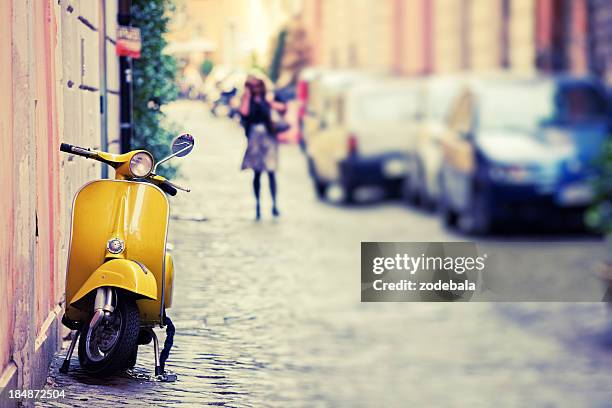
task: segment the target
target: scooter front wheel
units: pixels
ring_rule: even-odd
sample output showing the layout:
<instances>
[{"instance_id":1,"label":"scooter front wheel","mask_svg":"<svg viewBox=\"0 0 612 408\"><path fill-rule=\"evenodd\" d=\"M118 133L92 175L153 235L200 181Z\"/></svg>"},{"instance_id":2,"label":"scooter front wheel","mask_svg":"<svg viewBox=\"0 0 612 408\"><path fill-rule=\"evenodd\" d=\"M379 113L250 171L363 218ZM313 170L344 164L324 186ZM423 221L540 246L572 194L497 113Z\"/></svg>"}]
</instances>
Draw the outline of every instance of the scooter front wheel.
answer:
<instances>
[{"instance_id":1,"label":"scooter front wheel","mask_svg":"<svg viewBox=\"0 0 612 408\"><path fill-rule=\"evenodd\" d=\"M126 363L131 358L137 347L139 328L139 312L134 300L119 295L117 305L112 313L107 317L94 329L90 329L89 323L83 327L82 335L79 340L79 360L81 366L88 374L101 377L112 374L126 367Z\"/></svg>"}]
</instances>

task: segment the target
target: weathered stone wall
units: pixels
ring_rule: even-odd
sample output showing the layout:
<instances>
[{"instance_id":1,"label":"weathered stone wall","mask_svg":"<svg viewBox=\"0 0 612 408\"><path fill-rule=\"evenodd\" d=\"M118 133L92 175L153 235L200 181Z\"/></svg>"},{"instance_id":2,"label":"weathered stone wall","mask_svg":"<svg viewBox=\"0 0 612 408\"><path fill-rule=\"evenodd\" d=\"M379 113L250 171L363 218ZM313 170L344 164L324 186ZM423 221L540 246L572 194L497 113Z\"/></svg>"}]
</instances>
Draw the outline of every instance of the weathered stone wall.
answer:
<instances>
[{"instance_id":1,"label":"weathered stone wall","mask_svg":"<svg viewBox=\"0 0 612 408\"><path fill-rule=\"evenodd\" d=\"M9 0L0 2L0 182L0 254L0 403L1 407L17 401L6 401L8 389L36 389L43 385L51 357L61 344L61 334L65 332L59 321L64 303L65 268L69 242L70 208L74 194L80 186L89 180L100 177L100 164L58 152L61 141L83 146L117 151L119 128L118 62L114 52L116 1L62 0ZM106 118L109 146L102 146L103 123ZM108 96L105 117L101 111L103 95ZM105 64L103 48L107 51Z\"/></svg>"}]
</instances>

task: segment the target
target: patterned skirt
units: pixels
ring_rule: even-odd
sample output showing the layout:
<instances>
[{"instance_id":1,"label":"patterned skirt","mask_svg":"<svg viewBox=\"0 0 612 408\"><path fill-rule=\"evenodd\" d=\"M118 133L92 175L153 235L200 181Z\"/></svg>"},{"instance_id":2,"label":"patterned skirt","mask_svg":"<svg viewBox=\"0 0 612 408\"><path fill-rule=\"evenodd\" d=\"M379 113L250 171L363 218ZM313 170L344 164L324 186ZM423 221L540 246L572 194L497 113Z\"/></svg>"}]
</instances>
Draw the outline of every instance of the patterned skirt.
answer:
<instances>
[{"instance_id":1,"label":"patterned skirt","mask_svg":"<svg viewBox=\"0 0 612 408\"><path fill-rule=\"evenodd\" d=\"M252 169L256 171L267 171L269 172L276 171L278 162L278 143L273 135L270 135L265 126L261 124L257 124L250 127L247 149L243 159L241 169Z\"/></svg>"}]
</instances>

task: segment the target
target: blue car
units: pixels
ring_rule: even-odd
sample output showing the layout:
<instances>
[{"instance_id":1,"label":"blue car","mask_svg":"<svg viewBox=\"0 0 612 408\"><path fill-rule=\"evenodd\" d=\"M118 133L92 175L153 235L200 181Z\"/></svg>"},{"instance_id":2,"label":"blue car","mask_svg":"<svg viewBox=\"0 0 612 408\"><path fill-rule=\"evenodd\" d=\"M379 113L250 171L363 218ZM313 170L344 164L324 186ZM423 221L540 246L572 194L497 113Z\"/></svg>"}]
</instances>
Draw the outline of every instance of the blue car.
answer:
<instances>
[{"instance_id":1,"label":"blue car","mask_svg":"<svg viewBox=\"0 0 612 408\"><path fill-rule=\"evenodd\" d=\"M604 88L596 80L564 77L519 80L506 78L469 80L454 102L448 116L448 130L442 139L443 163L440 173L440 212L445 224L457 226L467 233L484 233L499 225L512 223L521 220L539 224L582 223L582 212L593 200L592 178L596 176L596 161L610 132L610 117Z\"/></svg>"}]
</instances>

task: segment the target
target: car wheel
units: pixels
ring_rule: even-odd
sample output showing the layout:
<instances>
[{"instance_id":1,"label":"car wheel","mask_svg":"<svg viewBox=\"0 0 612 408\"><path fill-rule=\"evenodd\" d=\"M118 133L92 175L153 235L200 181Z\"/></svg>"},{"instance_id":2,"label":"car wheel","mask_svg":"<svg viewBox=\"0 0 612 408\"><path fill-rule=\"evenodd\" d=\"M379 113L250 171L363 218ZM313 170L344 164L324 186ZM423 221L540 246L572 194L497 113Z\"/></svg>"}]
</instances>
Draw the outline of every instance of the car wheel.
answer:
<instances>
[{"instance_id":1,"label":"car wheel","mask_svg":"<svg viewBox=\"0 0 612 408\"><path fill-rule=\"evenodd\" d=\"M457 223L458 218L457 213L453 210L445 197L441 197L440 201L439 210L440 216L442 221L445 226L450 227L454 227Z\"/></svg>"},{"instance_id":2,"label":"car wheel","mask_svg":"<svg viewBox=\"0 0 612 408\"><path fill-rule=\"evenodd\" d=\"M492 219L489 206L485 196L480 189L475 188L472 194L471 202L469 208L461 214L458 224L461 231L468 234L484 234L490 231L492 224Z\"/></svg>"},{"instance_id":3,"label":"car wheel","mask_svg":"<svg viewBox=\"0 0 612 408\"><path fill-rule=\"evenodd\" d=\"M428 190L427 183L425 177L425 173L421 166L420 169L421 169L418 173L419 180L418 183L418 189L419 203L423 209L429 211L433 211L435 207L435 204Z\"/></svg>"},{"instance_id":4,"label":"car wheel","mask_svg":"<svg viewBox=\"0 0 612 408\"><path fill-rule=\"evenodd\" d=\"M417 165L416 174L410 174L406 176L402 184L402 196L405 201L409 204L417 206L420 205L419 182L419 175L420 171L419 169L420 165Z\"/></svg>"},{"instance_id":5,"label":"car wheel","mask_svg":"<svg viewBox=\"0 0 612 408\"><path fill-rule=\"evenodd\" d=\"M392 199L394 199L401 198L403 194L403 186L404 180L396 180L398 181L393 181L389 183L389 184L386 188L386 197Z\"/></svg>"},{"instance_id":6,"label":"car wheel","mask_svg":"<svg viewBox=\"0 0 612 408\"><path fill-rule=\"evenodd\" d=\"M317 173L316 168L314 162L311 158L308 158L308 167L310 175L312 179L315 191L317 198L321 200L325 200L327 196L328 184L320 179Z\"/></svg>"},{"instance_id":7,"label":"car wheel","mask_svg":"<svg viewBox=\"0 0 612 408\"><path fill-rule=\"evenodd\" d=\"M315 192L317 196L320 200L325 200L327 197L328 184L321 181L317 179L314 180L315 188Z\"/></svg>"},{"instance_id":8,"label":"car wheel","mask_svg":"<svg viewBox=\"0 0 612 408\"><path fill-rule=\"evenodd\" d=\"M355 203L355 189L353 186L347 185L342 185L342 190L343 194L342 199L342 203L347 205Z\"/></svg>"},{"instance_id":9,"label":"car wheel","mask_svg":"<svg viewBox=\"0 0 612 408\"><path fill-rule=\"evenodd\" d=\"M440 180L440 194L438 210L440 215L441 220L446 227L454 227L457 223L458 218L457 213L453 210L448 197L446 191L443 180Z\"/></svg>"}]
</instances>

